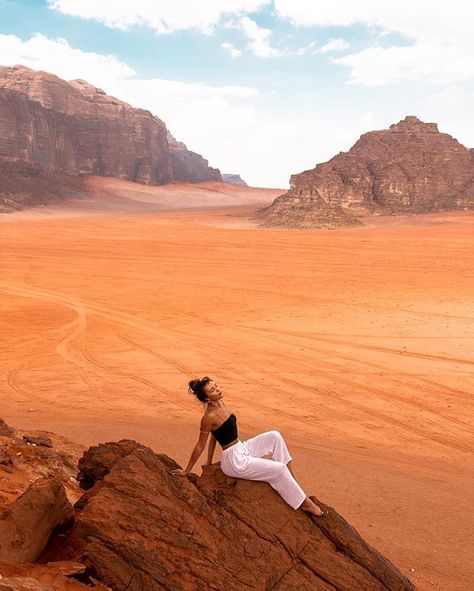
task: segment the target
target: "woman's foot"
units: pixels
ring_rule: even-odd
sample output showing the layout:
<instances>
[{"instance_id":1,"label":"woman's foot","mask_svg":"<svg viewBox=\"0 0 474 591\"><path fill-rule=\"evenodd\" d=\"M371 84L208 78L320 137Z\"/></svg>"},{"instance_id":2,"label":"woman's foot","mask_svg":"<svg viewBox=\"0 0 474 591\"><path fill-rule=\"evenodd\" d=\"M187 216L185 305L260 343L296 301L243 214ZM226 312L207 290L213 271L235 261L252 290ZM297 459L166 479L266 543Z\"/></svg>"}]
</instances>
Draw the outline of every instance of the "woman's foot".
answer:
<instances>
[{"instance_id":1,"label":"woman's foot","mask_svg":"<svg viewBox=\"0 0 474 591\"><path fill-rule=\"evenodd\" d=\"M305 499L300 507L305 511L310 513L316 516L322 516L323 512L320 507L313 502L309 497L305 497L307 498Z\"/></svg>"}]
</instances>

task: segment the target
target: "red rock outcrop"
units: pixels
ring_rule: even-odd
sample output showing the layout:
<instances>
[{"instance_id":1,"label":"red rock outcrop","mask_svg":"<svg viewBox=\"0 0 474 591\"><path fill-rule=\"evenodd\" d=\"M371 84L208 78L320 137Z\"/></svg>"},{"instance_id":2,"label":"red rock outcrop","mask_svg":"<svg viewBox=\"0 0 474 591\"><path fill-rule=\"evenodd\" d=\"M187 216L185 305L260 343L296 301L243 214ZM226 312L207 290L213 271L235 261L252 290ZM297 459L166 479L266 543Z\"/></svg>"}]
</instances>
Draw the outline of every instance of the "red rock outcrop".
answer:
<instances>
[{"instance_id":1,"label":"red rock outcrop","mask_svg":"<svg viewBox=\"0 0 474 591\"><path fill-rule=\"evenodd\" d=\"M217 169L210 167L208 161L198 154L187 149L185 144L178 141L168 132L168 141L174 180L182 182L197 183L208 181L222 181L221 172Z\"/></svg>"},{"instance_id":2,"label":"red rock outcrop","mask_svg":"<svg viewBox=\"0 0 474 591\"><path fill-rule=\"evenodd\" d=\"M165 124L147 110L134 108L82 80L65 81L52 74L32 70L23 66L0 67L0 213L79 195L85 192L78 180L85 175L111 176L146 184L164 184L174 180L193 183L222 180L219 170L209 167L207 160L187 148L168 134Z\"/></svg>"},{"instance_id":3,"label":"red rock outcrop","mask_svg":"<svg viewBox=\"0 0 474 591\"><path fill-rule=\"evenodd\" d=\"M147 110L134 108L81 80L65 81L51 74L19 66L9 68L0 66L0 160L11 163L20 162L47 172L61 172L69 175L92 174L117 177L148 184L158 184L172 181L172 173L166 136L166 125Z\"/></svg>"},{"instance_id":4,"label":"red rock outcrop","mask_svg":"<svg viewBox=\"0 0 474 591\"><path fill-rule=\"evenodd\" d=\"M86 587L101 591L212 590L347 591L415 591L415 587L393 564L372 547L331 507L312 497L325 511L323 518L315 518L300 510L292 510L267 483L229 478L223 474L218 463L206 467L199 478L195 473L181 479L170 471L179 466L170 458L132 440L127 439L93 446L79 456L83 448L49 432L16 431L0 421L3 432L9 434L0 438L10 460L8 480L0 479L0 495L4 507L0 525L0 587L6 591L80 591ZM2 555L2 523L8 515L16 515L17 547L6 545L13 554ZM67 524L53 532L44 550L39 554L52 528L43 527L62 503ZM19 564L17 554L27 542L37 544L40 537L42 543L27 555L35 563ZM46 504L25 502L35 488L49 493L36 495L34 499L61 498L47 509ZM67 502L64 490L75 501L73 510ZM79 471L71 484L70 465ZM78 480L87 491L77 495ZM59 495L49 495L53 488ZM19 535L28 531L30 536ZM64 516L57 523L64 523Z\"/></svg>"},{"instance_id":5,"label":"red rock outcrop","mask_svg":"<svg viewBox=\"0 0 474 591\"><path fill-rule=\"evenodd\" d=\"M93 589L95 591L109 591L109 588L101 584L97 584L89 585L94 581L89 581L87 585L73 578L68 577L80 576L85 570L85 566L79 563L68 561L59 561L45 564L20 564L16 565L0 563L0 591L85 591Z\"/></svg>"},{"instance_id":6,"label":"red rock outcrop","mask_svg":"<svg viewBox=\"0 0 474 591\"><path fill-rule=\"evenodd\" d=\"M474 209L474 156L472 151L466 148L448 134L440 133L435 123L423 123L412 115L387 129L363 134L348 153L341 153L325 163L317 165L314 169L292 176L289 191L275 200L271 205L258 211L255 217L265 226L279 226L299 228L333 228L361 224L361 218L368 215L381 214L424 213L445 210Z\"/></svg>"},{"instance_id":7,"label":"red rock outcrop","mask_svg":"<svg viewBox=\"0 0 474 591\"><path fill-rule=\"evenodd\" d=\"M74 516L74 511L66 496L63 484L56 478L38 478L10 505L0 515L0 561L10 563L33 562L38 558L48 542L51 534L55 528L72 520Z\"/></svg>"},{"instance_id":8,"label":"red rock outcrop","mask_svg":"<svg viewBox=\"0 0 474 591\"><path fill-rule=\"evenodd\" d=\"M45 548L51 534L58 526L65 525L75 517L72 507L81 494L76 477L78 459L83 451L83 447L69 442L65 439L49 432L16 430L7 425L4 421L0 421L1 430L0 441L0 562L18 563L35 561Z\"/></svg>"},{"instance_id":9,"label":"red rock outcrop","mask_svg":"<svg viewBox=\"0 0 474 591\"><path fill-rule=\"evenodd\" d=\"M18 498L33 483L40 477L54 478L60 481L65 488L67 497L72 504L83 494L76 479L78 462L84 450L83 446L73 443L62 437L50 432L14 430L8 435L0 435L0 477L8 480L8 487L4 488L0 487L0 512L4 511L7 506ZM6 423L2 428L3 433L8 433Z\"/></svg>"},{"instance_id":10,"label":"red rock outcrop","mask_svg":"<svg viewBox=\"0 0 474 591\"><path fill-rule=\"evenodd\" d=\"M103 444L102 458L107 458L107 475L103 475L104 462L100 459L97 447L86 454L82 461L89 471L97 463L100 478L78 503L75 523L69 535L83 542L82 553L70 557L85 563L88 573L113 589L146 590L179 590L209 589L235 591L274 589L284 591L308 590L317 591L414 591L414 586L394 565L363 541L359 535L335 510L314 498L328 512L321 518L313 518L304 512L291 509L268 484L230 478L224 475L217 464L207 467L200 478L193 474L184 479L170 474L177 464L166 455L154 453L150 448L137 444L135 450L128 442ZM123 455L117 452L117 446L124 446ZM117 462L109 464L114 456Z\"/></svg>"}]
</instances>

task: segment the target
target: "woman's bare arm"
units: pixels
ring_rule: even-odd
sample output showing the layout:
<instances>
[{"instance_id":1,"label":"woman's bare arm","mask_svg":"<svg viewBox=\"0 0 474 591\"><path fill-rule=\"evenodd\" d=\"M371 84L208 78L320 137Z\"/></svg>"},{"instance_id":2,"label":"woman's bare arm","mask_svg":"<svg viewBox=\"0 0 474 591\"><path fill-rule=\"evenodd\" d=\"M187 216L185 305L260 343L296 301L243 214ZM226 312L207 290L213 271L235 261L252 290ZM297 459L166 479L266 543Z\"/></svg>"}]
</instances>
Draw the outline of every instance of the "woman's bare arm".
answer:
<instances>
[{"instance_id":1,"label":"woman's bare arm","mask_svg":"<svg viewBox=\"0 0 474 591\"><path fill-rule=\"evenodd\" d=\"M211 435L208 448L208 455L206 465L211 465L216 445L216 439L212 433Z\"/></svg>"},{"instance_id":2,"label":"woman's bare arm","mask_svg":"<svg viewBox=\"0 0 474 591\"><path fill-rule=\"evenodd\" d=\"M181 476L187 476L198 459L202 453L206 445L212 425L208 416L206 414L201 420L201 428L199 438L191 454L188 464L185 469L178 469L172 470L172 473Z\"/></svg>"},{"instance_id":3,"label":"woman's bare arm","mask_svg":"<svg viewBox=\"0 0 474 591\"><path fill-rule=\"evenodd\" d=\"M210 432L201 432L198 441L193 450L190 457L188 464L184 470L180 469L173 470L172 473L176 474L180 476L185 476L189 473L196 462L202 453L206 445L207 440Z\"/></svg>"}]
</instances>

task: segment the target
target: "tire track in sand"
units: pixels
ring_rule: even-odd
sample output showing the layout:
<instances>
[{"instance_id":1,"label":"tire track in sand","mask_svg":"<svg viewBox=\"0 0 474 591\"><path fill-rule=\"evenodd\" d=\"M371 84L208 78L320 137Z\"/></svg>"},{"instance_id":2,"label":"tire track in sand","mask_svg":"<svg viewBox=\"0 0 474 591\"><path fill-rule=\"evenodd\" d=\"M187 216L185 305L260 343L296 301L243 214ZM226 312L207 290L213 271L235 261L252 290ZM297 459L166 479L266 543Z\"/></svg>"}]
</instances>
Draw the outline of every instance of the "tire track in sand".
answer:
<instances>
[{"instance_id":1,"label":"tire track in sand","mask_svg":"<svg viewBox=\"0 0 474 591\"><path fill-rule=\"evenodd\" d=\"M472 452L474 445L467 444L458 442L456 438L457 432L450 431L448 439L429 428L441 429L441 426L429 419L425 418L428 428L424 428L420 425L406 422L395 418L388 414L372 409L353 400L345 399L340 402L349 409L355 409L367 415L391 424L405 431L413 433L423 439L429 439L444 446L450 447L463 452ZM331 350L318 348L313 346L312 350L321 354L323 358L317 361L328 369L326 371L318 367L318 371L329 376L334 374L335 369L338 373L337 381L349 387L365 390L388 401L392 405L404 410L400 403L404 405L406 410L410 405L431 413L437 417L441 416L427 406L392 394L388 394L381 389L368 384L361 384L347 377L342 377L341 373L350 374L345 365L327 361L328 356L340 357L353 362L353 358L345 357ZM276 388L262 380L250 376L241 370L226 364L227 368L259 387L272 391L280 397L282 393L281 389ZM314 393L314 389L289 378L283 378L293 385ZM258 372L272 376L275 375L259 366ZM453 420L463 427L471 429L471 425ZM207 323L222 327L219 323L206 319ZM220 344L218 349L214 346L215 350L227 349ZM358 363L369 365L371 363L357 360ZM299 417L300 422L306 423L304 417ZM206 344L206 351L213 345ZM288 418L292 416L285 412L284 416ZM277 352L273 350L272 355L277 357ZM272 412L279 412L273 407ZM244 327L245 332L251 329ZM238 329L241 327L237 326L232 328ZM280 355L285 360L285 355ZM266 332L268 329L260 329ZM272 332L270 328L267 332Z\"/></svg>"},{"instance_id":2,"label":"tire track in sand","mask_svg":"<svg viewBox=\"0 0 474 591\"><path fill-rule=\"evenodd\" d=\"M167 335L153 324L139 319L129 314L111 309L105 306L81 302L77 298L39 288L24 287L0 282L0 290L10 294L47 301L70 308L76 312L77 317L61 328L61 339L56 348L59 354L65 359L77 367L86 383L98 393L97 386L89 379L86 369L89 368L94 373L107 373L133 380L155 391L166 395L168 401L179 408L189 410L188 406L179 402L171 391L139 375L111 368L94 359L87 351L83 337L87 323L87 317L91 314L118 324L125 325L160 337L174 340L172 336ZM177 364L169 358L163 355L155 354L164 362L176 368L194 378L194 372ZM78 339L80 356L78 356L72 352L71 345Z\"/></svg>"},{"instance_id":3,"label":"tire track in sand","mask_svg":"<svg viewBox=\"0 0 474 591\"><path fill-rule=\"evenodd\" d=\"M82 304L87 314L94 314L100 317L108 319L152 335L175 340L172 336L165 335L163 330L159 329L152 323L138 319L133 316L123 312L112 310L108 307L90 303ZM55 292L48 291L43 289L22 287L12 284L0 283L0 290L9 293L16 295L50 301L61 304L73 304L78 302L74 298ZM311 449L316 448L345 456L351 456L391 466L395 463L411 469L422 469L429 472L443 474L456 477L456 473L416 465L410 462L385 460L357 451L340 450L336 447L315 444ZM262 410L269 410L288 419L288 413L279 410L265 405L260 405ZM268 388L268 384L259 382L247 374L240 372L243 378ZM73 323L73 331L76 337L80 334L79 329L81 321L76 319L76 327ZM179 365L165 356L159 356L178 369ZM303 420L304 424L313 425L315 421ZM239 369L227 366L233 371L239 374ZM71 342L66 335L66 348ZM295 420L302 421L301 416L294 416ZM282 391L274 389L280 396ZM188 372L190 376L194 377L194 373ZM174 331L174 337L179 331ZM182 407L188 409L187 404Z\"/></svg>"}]
</instances>

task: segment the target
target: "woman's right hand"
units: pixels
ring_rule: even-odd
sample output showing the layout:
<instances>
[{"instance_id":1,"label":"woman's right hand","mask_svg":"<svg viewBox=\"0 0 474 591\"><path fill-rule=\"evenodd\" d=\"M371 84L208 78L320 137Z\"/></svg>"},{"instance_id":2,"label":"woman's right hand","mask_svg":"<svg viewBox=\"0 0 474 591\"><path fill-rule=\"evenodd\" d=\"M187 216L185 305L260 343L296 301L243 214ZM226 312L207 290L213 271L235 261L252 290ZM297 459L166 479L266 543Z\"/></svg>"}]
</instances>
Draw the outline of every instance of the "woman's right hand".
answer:
<instances>
[{"instance_id":1,"label":"woman's right hand","mask_svg":"<svg viewBox=\"0 0 474 591\"><path fill-rule=\"evenodd\" d=\"M172 473L173 474L179 476L184 477L188 475L188 472L184 469L175 469L171 471Z\"/></svg>"}]
</instances>

